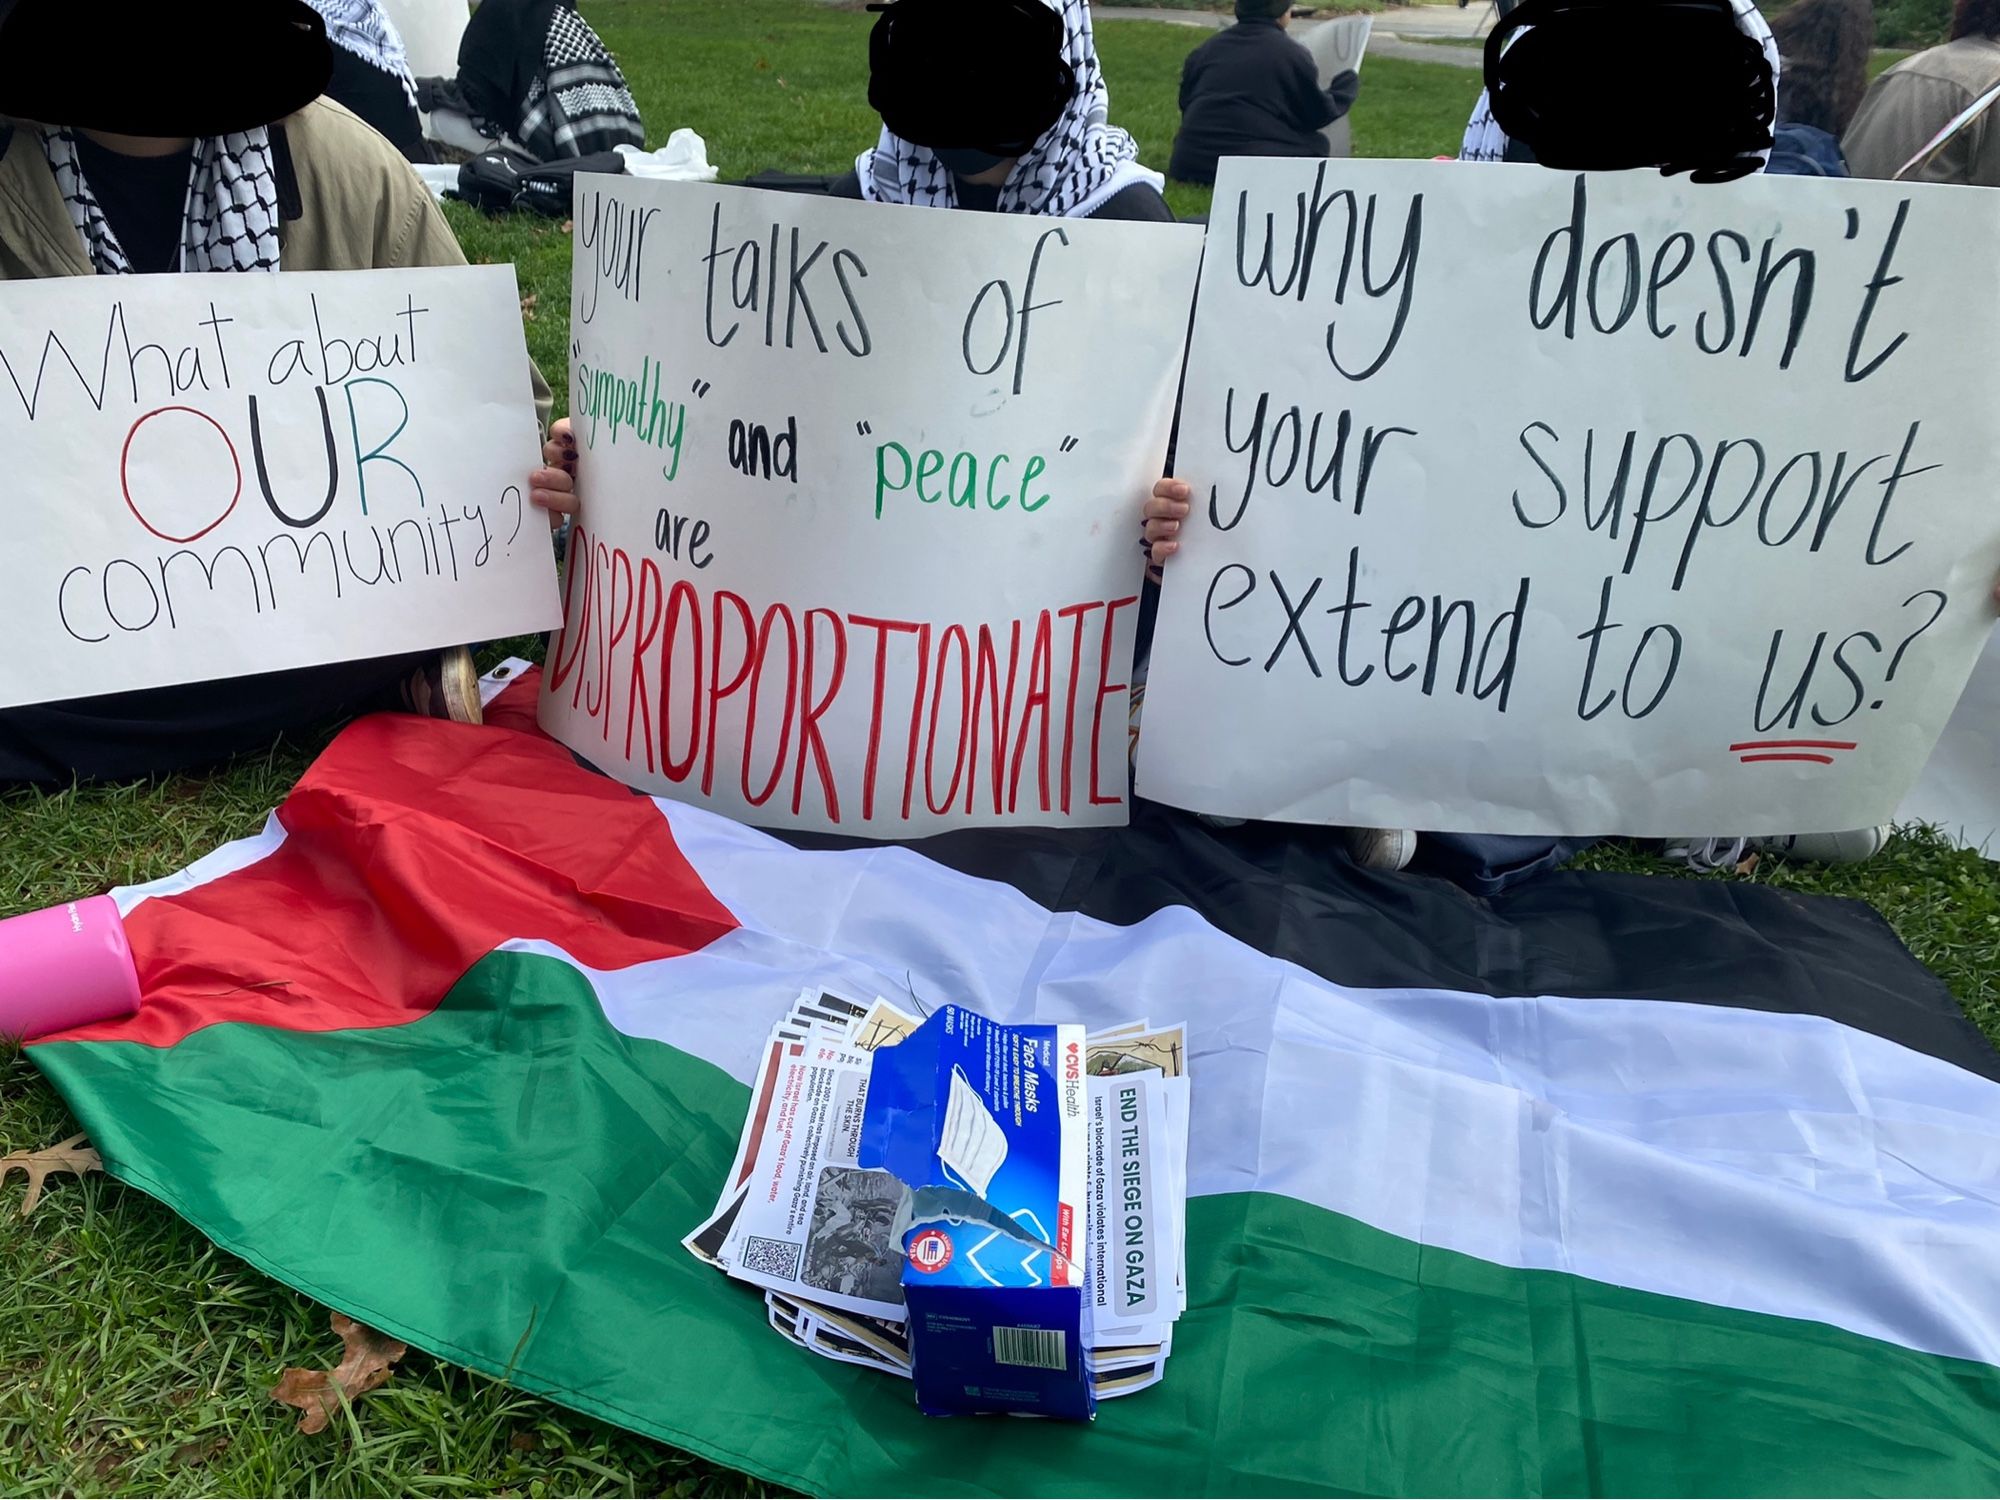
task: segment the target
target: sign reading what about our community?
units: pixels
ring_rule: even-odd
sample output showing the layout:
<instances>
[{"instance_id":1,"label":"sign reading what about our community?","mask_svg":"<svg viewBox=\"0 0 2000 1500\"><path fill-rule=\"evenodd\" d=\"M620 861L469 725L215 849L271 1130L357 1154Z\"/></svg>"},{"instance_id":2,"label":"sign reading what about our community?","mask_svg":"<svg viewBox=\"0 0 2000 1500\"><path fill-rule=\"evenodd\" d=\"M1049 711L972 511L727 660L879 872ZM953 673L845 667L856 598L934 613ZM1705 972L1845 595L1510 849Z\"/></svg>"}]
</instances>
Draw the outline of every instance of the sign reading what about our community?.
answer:
<instances>
[{"instance_id":1,"label":"sign reading what about our community?","mask_svg":"<svg viewBox=\"0 0 2000 1500\"><path fill-rule=\"evenodd\" d=\"M0 285L0 444L6 449L9 543L0 549L0 614L15 645L0 672L0 707L446 647L556 625L560 601L546 523L525 495L539 447L514 277L507 267L246 276L67 278Z\"/></svg>"},{"instance_id":2,"label":"sign reading what about our community?","mask_svg":"<svg viewBox=\"0 0 2000 1500\"><path fill-rule=\"evenodd\" d=\"M549 646L540 722L591 763L633 784L760 824L902 835L961 824L1118 823L1128 815L1128 679L1141 586L1140 504L1164 462L1202 238L1199 228L922 212L731 188L588 176L578 181L570 379L583 508L565 580L565 629Z\"/></svg>"},{"instance_id":3,"label":"sign reading what about our community?","mask_svg":"<svg viewBox=\"0 0 2000 1500\"><path fill-rule=\"evenodd\" d=\"M1196 317L1177 458L1194 507L1164 589L1139 752L1140 794L1231 816L1496 833L1760 834L1847 829L1888 820L1919 773L1994 622L1990 591L2000 565L1999 278L1969 251L2000 236L2000 195L1888 183L1753 177L1718 187L1647 173L1582 175L1454 164L1234 160L1221 172Z\"/></svg>"}]
</instances>

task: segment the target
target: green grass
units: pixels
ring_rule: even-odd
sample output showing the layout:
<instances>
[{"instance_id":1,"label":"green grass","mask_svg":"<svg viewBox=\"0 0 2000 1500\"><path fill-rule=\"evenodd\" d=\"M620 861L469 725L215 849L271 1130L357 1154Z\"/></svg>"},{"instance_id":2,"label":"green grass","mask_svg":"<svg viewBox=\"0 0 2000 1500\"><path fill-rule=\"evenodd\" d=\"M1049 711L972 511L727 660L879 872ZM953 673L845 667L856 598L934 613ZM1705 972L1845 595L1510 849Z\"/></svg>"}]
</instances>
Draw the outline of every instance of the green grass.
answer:
<instances>
[{"instance_id":1,"label":"green grass","mask_svg":"<svg viewBox=\"0 0 2000 1500\"><path fill-rule=\"evenodd\" d=\"M14 1219L19 1186L0 1191L0 1494L754 1494L748 1481L414 1354L343 1426L309 1439L264 1394L284 1366L330 1364L339 1350L322 1310L219 1253L149 1198L104 1180L56 1180L33 1220ZM700 129L725 180L767 168L824 174L843 169L878 128L864 100L867 14L792 0L597 0L587 10L621 57L659 142L678 124ZM211 775L47 795L0 794L0 915L171 872L224 841L253 832L332 731L328 725ZM1993 866L1921 836L1902 838L1878 861L1845 871L1769 866L1755 878L1789 888L1860 896L1886 913L1918 955L1944 977L1989 1033L2000 1036L2000 881ZM1353 121L1358 153L1420 158L1454 150L1480 84L1475 70L1371 58ZM471 258L517 266L531 350L558 382L566 364L570 241L557 224L524 218L490 220L456 207L447 210ZM1205 34L1191 28L1114 19L1098 29L1116 120L1136 133L1146 161L1164 164L1172 142L1180 60ZM23 1058L0 1056L0 1152L51 1143L73 1130L62 1104ZM1586 858L1593 866L1660 870L1649 856L1616 846ZM1181 214L1206 212L1207 193L1176 186L1169 197ZM487 661L524 642L488 649Z\"/></svg>"}]
</instances>

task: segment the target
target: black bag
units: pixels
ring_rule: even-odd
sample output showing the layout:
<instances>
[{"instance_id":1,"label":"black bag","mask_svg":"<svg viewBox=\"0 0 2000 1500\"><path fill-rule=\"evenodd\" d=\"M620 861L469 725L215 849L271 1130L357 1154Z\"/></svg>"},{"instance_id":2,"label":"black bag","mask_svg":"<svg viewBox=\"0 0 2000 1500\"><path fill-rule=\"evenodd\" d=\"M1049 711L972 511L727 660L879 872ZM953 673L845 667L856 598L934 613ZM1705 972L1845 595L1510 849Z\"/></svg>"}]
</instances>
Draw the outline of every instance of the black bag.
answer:
<instances>
[{"instance_id":1,"label":"black bag","mask_svg":"<svg viewBox=\"0 0 2000 1500\"><path fill-rule=\"evenodd\" d=\"M505 212L512 207L519 191L522 171L535 165L512 151L495 147L469 159L460 166L455 197L489 213Z\"/></svg>"},{"instance_id":2,"label":"black bag","mask_svg":"<svg viewBox=\"0 0 2000 1500\"><path fill-rule=\"evenodd\" d=\"M614 150L582 157L524 166L520 169L513 206L557 218L566 218L572 213L575 175L581 173L624 174L626 169L623 155Z\"/></svg>"}]
</instances>

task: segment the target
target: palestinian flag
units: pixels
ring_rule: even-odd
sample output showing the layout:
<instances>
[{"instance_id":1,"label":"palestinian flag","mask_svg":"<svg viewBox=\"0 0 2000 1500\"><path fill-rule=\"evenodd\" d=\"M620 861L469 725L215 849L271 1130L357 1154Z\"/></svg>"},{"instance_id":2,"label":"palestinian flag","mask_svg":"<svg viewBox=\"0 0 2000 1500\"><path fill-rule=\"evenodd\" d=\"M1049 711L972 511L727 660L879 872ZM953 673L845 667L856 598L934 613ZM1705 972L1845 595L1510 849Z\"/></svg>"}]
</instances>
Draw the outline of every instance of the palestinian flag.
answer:
<instances>
[{"instance_id":1,"label":"palestinian flag","mask_svg":"<svg viewBox=\"0 0 2000 1500\"><path fill-rule=\"evenodd\" d=\"M1127 830L951 835L917 848L804 848L601 780L531 729L528 680L477 729L398 716L361 721L336 740L258 836L122 898L146 996L137 1015L33 1047L116 1175L167 1202L219 1245L328 1305L423 1349L752 1474L809 1491L864 1494L1257 1493L1973 1494L2000 1487L2000 1064L1942 991L1866 908L1741 885L1558 874L1490 904L1430 881L1352 871L1310 830L1214 830L1154 808ZM805 984L968 1005L1005 1021L1186 1018L1195 1077L1188 1266L1191 1299L1163 1385L1105 1406L1092 1426L922 1418L905 1383L807 1355L770 1333L761 1298L686 1256L678 1242L710 1209L732 1156L760 1041Z\"/></svg>"}]
</instances>

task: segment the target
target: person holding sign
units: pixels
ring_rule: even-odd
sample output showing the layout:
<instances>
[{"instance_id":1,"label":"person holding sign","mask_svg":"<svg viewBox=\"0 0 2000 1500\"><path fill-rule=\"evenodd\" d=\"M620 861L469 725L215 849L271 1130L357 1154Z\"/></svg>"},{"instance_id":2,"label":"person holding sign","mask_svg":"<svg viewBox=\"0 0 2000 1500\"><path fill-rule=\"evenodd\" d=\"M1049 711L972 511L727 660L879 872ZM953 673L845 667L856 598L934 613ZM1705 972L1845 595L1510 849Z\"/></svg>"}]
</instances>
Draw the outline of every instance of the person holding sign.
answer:
<instances>
[{"instance_id":1,"label":"person holding sign","mask_svg":"<svg viewBox=\"0 0 2000 1500\"><path fill-rule=\"evenodd\" d=\"M834 196L878 202L1038 215L1166 222L1174 219L1161 193L1165 179L1139 164L1133 137L1108 123L1108 94L1094 44L1087 0L895 0L869 7L882 13L871 35L869 100L885 122L880 140L834 190Z\"/></svg>"},{"instance_id":2,"label":"person holding sign","mask_svg":"<svg viewBox=\"0 0 2000 1500\"><path fill-rule=\"evenodd\" d=\"M1108 97L1084 0L893 0L869 7L882 13L871 35L870 102L885 119L881 138L833 188L830 196L874 202L1049 216L1171 223L1174 218L1161 193L1165 179L1140 165L1132 136L1108 124ZM551 428L544 458L551 468L573 478L577 455L571 423L563 417ZM535 502L555 513L576 510L567 488L561 493L535 493Z\"/></svg>"},{"instance_id":3,"label":"person holding sign","mask_svg":"<svg viewBox=\"0 0 2000 1500\"><path fill-rule=\"evenodd\" d=\"M327 271L465 264L460 247L420 181L388 141L343 108L319 97L333 69L325 22L301 0L216 0L194 13L170 7L120 7L116 23L96 28L91 15L59 0L0 0L0 280L153 272ZM0 784L140 777L212 762L266 743L289 729L382 706L477 722L480 704L470 654L461 647L438 656L352 662L0 711ZM529 486L545 505L572 489L568 474L554 468L532 475ZM91 64L82 72L53 65L86 40ZM551 400L545 381L530 367L537 410L545 422Z\"/></svg>"},{"instance_id":4,"label":"person holding sign","mask_svg":"<svg viewBox=\"0 0 2000 1500\"><path fill-rule=\"evenodd\" d=\"M1358 92L1358 75L1352 68L1337 75L1324 90L1311 54L1286 34L1291 20L1291 0L1235 0L1236 24L1198 46L1184 62L1179 100L1182 120L1168 171L1174 180L1212 186L1219 159L1238 155L1325 156L1329 150L1323 130L1350 112Z\"/></svg>"}]
</instances>

